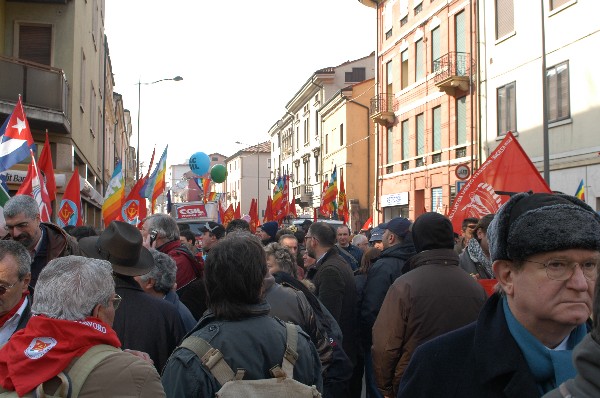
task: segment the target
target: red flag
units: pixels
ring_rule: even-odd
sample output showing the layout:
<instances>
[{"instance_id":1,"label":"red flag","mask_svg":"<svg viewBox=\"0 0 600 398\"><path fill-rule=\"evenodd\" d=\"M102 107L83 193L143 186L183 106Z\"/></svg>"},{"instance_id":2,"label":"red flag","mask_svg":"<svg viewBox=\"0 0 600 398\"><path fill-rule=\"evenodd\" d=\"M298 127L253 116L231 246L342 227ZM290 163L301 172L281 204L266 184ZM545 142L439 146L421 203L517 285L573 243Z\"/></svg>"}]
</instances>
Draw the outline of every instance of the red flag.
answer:
<instances>
[{"instance_id":1,"label":"red flag","mask_svg":"<svg viewBox=\"0 0 600 398\"><path fill-rule=\"evenodd\" d=\"M346 224L348 223L349 219L349 212L343 177L343 172L340 176L340 188L338 194L338 215L340 219Z\"/></svg>"},{"instance_id":2,"label":"red flag","mask_svg":"<svg viewBox=\"0 0 600 398\"><path fill-rule=\"evenodd\" d=\"M292 198L290 205L289 206L290 211L289 212L290 216L291 215L295 218L299 217L297 215L296 207L295 198L293 195Z\"/></svg>"},{"instance_id":3,"label":"red flag","mask_svg":"<svg viewBox=\"0 0 600 398\"><path fill-rule=\"evenodd\" d=\"M38 164L39 170L41 170L45 177L46 187L50 201L56 200L56 185L53 165L50 148L50 145L47 130L46 135L44 146L39 158Z\"/></svg>"},{"instance_id":4,"label":"red flag","mask_svg":"<svg viewBox=\"0 0 600 398\"><path fill-rule=\"evenodd\" d=\"M323 185L323 190L321 196L321 206L320 204L319 210L324 216L328 217L332 216L331 215L328 204L330 203L325 201L325 193L327 192L328 188L328 181L326 180Z\"/></svg>"},{"instance_id":5,"label":"red flag","mask_svg":"<svg viewBox=\"0 0 600 398\"><path fill-rule=\"evenodd\" d=\"M227 227L228 223L233 220L235 216L235 212L232 204L230 204L223 214L222 226Z\"/></svg>"},{"instance_id":6,"label":"red flag","mask_svg":"<svg viewBox=\"0 0 600 398\"><path fill-rule=\"evenodd\" d=\"M372 226L373 220L372 222L373 217L372 216L366 221L361 229L361 231L368 231Z\"/></svg>"},{"instance_id":7,"label":"red flag","mask_svg":"<svg viewBox=\"0 0 600 398\"><path fill-rule=\"evenodd\" d=\"M265 210L265 214L263 218L263 222L266 222L273 221L273 220L272 199L270 195L269 195L267 199L266 209Z\"/></svg>"},{"instance_id":8,"label":"red flag","mask_svg":"<svg viewBox=\"0 0 600 398\"><path fill-rule=\"evenodd\" d=\"M256 233L256 229L259 224L258 208L258 204L256 199L252 199L250 207L249 215L250 217L250 229L252 233Z\"/></svg>"},{"instance_id":9,"label":"red flag","mask_svg":"<svg viewBox=\"0 0 600 398\"><path fill-rule=\"evenodd\" d=\"M142 196L140 191L144 187L147 177L144 177L138 180L125 199L121 208L121 213L118 219L140 228L147 215L147 206L146 199Z\"/></svg>"},{"instance_id":10,"label":"red flag","mask_svg":"<svg viewBox=\"0 0 600 398\"><path fill-rule=\"evenodd\" d=\"M509 132L496 149L474 174L457 195L452 205L449 217L453 224L455 232L460 233L463 219L470 217L480 218L487 214L495 214L500 206L510 199L508 195L497 195L497 191L516 192L522 192L531 191L539 193L551 193L550 189L511 132Z\"/></svg>"},{"instance_id":11,"label":"red flag","mask_svg":"<svg viewBox=\"0 0 600 398\"><path fill-rule=\"evenodd\" d=\"M80 176L76 170L72 175L66 187L58 209L57 220L57 224L62 228L68 225L81 226L83 225L83 217L80 190Z\"/></svg>"},{"instance_id":12,"label":"red flag","mask_svg":"<svg viewBox=\"0 0 600 398\"><path fill-rule=\"evenodd\" d=\"M47 191L43 179L40 179L40 175L39 170L35 161L35 158L32 150L30 150L31 154L31 162L28 168L28 172L23 182L17 192L17 195L28 195L33 197L38 204L40 213L40 220L43 222L51 222L50 218L52 211Z\"/></svg>"},{"instance_id":13,"label":"red flag","mask_svg":"<svg viewBox=\"0 0 600 398\"><path fill-rule=\"evenodd\" d=\"M237 219L241 219L241 213L240 204L241 203L237 202L235 207L234 214L234 218Z\"/></svg>"}]
</instances>

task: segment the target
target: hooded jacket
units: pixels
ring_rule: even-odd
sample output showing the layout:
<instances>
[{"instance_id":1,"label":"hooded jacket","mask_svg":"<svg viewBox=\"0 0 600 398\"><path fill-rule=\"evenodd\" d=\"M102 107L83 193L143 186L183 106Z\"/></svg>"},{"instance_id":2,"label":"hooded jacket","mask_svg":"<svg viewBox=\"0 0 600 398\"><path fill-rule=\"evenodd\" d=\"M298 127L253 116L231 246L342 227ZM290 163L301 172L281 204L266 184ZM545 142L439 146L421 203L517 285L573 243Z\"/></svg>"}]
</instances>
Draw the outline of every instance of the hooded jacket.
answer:
<instances>
[{"instance_id":1,"label":"hooded jacket","mask_svg":"<svg viewBox=\"0 0 600 398\"><path fill-rule=\"evenodd\" d=\"M401 379L415 349L421 344L433 338L466 325L474 321L487 298L485 291L477 282L460 268L458 255L453 251L453 240L452 225L446 217L436 213L426 213L417 219L413 225L412 235L416 250L422 250L410 260L410 271L399 277L390 288L383 302L381 309L373 327L373 338L372 355L376 384L383 395L396 396Z\"/></svg>"},{"instance_id":2,"label":"hooded jacket","mask_svg":"<svg viewBox=\"0 0 600 398\"><path fill-rule=\"evenodd\" d=\"M402 275L403 269L410 258L416 254L414 245L412 239L409 234L400 244L389 247L382 252L377 260L368 272L360 306L360 327L361 339L365 348L371 346L371 342L372 328L374 324L389 287L393 284L396 279Z\"/></svg>"}]
</instances>

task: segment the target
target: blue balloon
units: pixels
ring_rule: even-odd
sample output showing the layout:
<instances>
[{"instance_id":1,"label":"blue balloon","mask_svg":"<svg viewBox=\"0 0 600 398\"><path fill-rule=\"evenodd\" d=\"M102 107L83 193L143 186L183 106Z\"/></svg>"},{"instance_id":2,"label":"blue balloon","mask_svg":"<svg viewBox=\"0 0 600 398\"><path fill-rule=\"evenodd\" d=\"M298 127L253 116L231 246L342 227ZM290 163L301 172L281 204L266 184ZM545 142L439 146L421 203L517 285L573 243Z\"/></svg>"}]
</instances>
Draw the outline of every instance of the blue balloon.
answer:
<instances>
[{"instance_id":1,"label":"blue balloon","mask_svg":"<svg viewBox=\"0 0 600 398\"><path fill-rule=\"evenodd\" d=\"M192 172L197 175L201 176L205 174L209 171L210 163L210 159L208 155L203 152L197 152L191 156L189 162L189 166Z\"/></svg>"}]
</instances>

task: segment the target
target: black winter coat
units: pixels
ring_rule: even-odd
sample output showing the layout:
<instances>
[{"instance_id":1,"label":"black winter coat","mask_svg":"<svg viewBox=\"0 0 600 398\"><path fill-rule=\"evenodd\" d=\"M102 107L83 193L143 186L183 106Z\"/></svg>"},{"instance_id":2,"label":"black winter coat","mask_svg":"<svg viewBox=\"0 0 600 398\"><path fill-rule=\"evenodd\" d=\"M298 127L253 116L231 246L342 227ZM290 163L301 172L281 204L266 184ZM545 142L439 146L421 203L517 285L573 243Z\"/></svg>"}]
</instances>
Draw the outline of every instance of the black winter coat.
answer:
<instances>
[{"instance_id":1,"label":"black winter coat","mask_svg":"<svg viewBox=\"0 0 600 398\"><path fill-rule=\"evenodd\" d=\"M176 307L168 302L145 293L132 277L123 277L119 275L115 278L116 288L116 293L122 297L122 301L116 312L113 327L122 344L122 348L136 350L148 353L159 373L166 363L170 355L182 340L185 334L185 328Z\"/></svg>"},{"instance_id":2,"label":"black winter coat","mask_svg":"<svg viewBox=\"0 0 600 398\"><path fill-rule=\"evenodd\" d=\"M452 398L537 398L541 395L531 372L516 342L509 331L505 317L500 295L496 293L488 299L476 322L432 340L417 348L402 378L398 398L433 398L437 397Z\"/></svg>"}]
</instances>

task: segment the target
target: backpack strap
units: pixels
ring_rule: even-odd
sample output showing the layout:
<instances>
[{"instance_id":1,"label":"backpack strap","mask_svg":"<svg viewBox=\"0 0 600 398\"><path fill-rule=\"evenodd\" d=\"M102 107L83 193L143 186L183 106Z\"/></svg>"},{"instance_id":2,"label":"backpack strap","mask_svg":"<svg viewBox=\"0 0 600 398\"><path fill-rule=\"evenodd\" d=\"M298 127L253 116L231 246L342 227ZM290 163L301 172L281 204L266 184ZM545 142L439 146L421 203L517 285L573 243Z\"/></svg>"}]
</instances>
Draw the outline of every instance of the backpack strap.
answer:
<instances>
[{"instance_id":1,"label":"backpack strap","mask_svg":"<svg viewBox=\"0 0 600 398\"><path fill-rule=\"evenodd\" d=\"M208 342L201 338L193 335L185 338L179 347L183 347L188 349L196 354L204 365L221 385L223 385L227 382L235 379L240 380L244 377L245 371L239 369L237 373L234 373L230 366L225 361L222 354L219 350L212 347Z\"/></svg>"},{"instance_id":2,"label":"backpack strap","mask_svg":"<svg viewBox=\"0 0 600 398\"><path fill-rule=\"evenodd\" d=\"M289 378L293 378L293 372L294 366L298 357L297 349L298 335L297 326L292 323L286 322L286 348L283 359L282 364L282 369Z\"/></svg>"},{"instance_id":3,"label":"backpack strap","mask_svg":"<svg viewBox=\"0 0 600 398\"><path fill-rule=\"evenodd\" d=\"M66 372L71 382L72 390L71 397L77 397L90 372L102 361L109 356L113 354L121 351L120 349L109 345L101 344L92 347L85 352L82 356L73 363L68 371Z\"/></svg>"}]
</instances>

